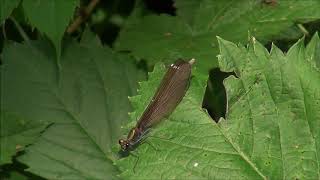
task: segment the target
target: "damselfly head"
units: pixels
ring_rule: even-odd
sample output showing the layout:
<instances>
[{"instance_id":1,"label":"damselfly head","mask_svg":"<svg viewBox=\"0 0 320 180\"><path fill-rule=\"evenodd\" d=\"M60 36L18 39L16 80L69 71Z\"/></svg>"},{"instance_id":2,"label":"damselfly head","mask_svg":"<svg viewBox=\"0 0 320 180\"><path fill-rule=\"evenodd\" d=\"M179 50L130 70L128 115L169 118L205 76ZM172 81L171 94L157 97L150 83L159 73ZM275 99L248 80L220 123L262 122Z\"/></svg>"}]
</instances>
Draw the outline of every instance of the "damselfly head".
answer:
<instances>
[{"instance_id":1,"label":"damselfly head","mask_svg":"<svg viewBox=\"0 0 320 180\"><path fill-rule=\"evenodd\" d=\"M120 139L119 142L120 145L122 150L125 151L129 148L130 145L128 140L122 139Z\"/></svg>"},{"instance_id":2,"label":"damselfly head","mask_svg":"<svg viewBox=\"0 0 320 180\"><path fill-rule=\"evenodd\" d=\"M141 138L141 132L137 127L136 129L135 127L131 129L126 139L120 139L119 142L120 145L122 150L125 151L129 150L127 149L132 149L132 148Z\"/></svg>"}]
</instances>

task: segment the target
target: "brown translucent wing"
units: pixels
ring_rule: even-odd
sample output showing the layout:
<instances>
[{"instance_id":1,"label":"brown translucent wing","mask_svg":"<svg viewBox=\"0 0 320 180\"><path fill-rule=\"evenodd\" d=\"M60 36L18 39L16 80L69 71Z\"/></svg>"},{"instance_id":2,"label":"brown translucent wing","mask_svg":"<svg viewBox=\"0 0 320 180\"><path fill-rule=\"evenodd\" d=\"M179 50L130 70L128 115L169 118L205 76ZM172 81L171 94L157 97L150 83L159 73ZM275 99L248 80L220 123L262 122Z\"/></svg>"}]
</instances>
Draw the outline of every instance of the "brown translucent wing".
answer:
<instances>
[{"instance_id":1,"label":"brown translucent wing","mask_svg":"<svg viewBox=\"0 0 320 180\"><path fill-rule=\"evenodd\" d=\"M176 107L182 99L184 97L185 93L188 88L190 79L191 71L191 63L182 60L178 60L177 62L171 65L166 73L159 86L156 92L148 106L139 120L137 126L140 129L145 130L157 123L166 116L170 114Z\"/></svg>"}]
</instances>

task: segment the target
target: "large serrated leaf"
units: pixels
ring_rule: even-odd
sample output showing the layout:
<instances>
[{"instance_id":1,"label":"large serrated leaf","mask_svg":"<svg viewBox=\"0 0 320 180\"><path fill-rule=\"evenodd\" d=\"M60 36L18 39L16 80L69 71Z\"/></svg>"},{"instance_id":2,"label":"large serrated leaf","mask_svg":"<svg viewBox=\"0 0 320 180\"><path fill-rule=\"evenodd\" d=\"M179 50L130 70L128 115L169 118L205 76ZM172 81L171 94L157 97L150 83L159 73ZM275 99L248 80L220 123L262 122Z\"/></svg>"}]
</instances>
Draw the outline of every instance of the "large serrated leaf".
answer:
<instances>
[{"instance_id":1,"label":"large serrated leaf","mask_svg":"<svg viewBox=\"0 0 320 180\"><path fill-rule=\"evenodd\" d=\"M267 40L292 26L297 21L306 22L320 18L320 2L317 0L299 0L295 1L287 0L276 1L275 5L268 4L261 0L222 1L194 0L176 0L175 4L177 8L177 16L161 15L150 15L142 17L139 22L135 18L133 22L128 22L121 32L115 44L116 49L121 50L129 50L137 57L145 59L152 65L160 59L171 61L178 58L194 58L198 60L199 67L205 74L210 68L217 67L218 64L215 57L218 53L218 45L215 37L218 35L234 42L247 42L248 31L262 41Z\"/></svg>"},{"instance_id":2,"label":"large serrated leaf","mask_svg":"<svg viewBox=\"0 0 320 180\"><path fill-rule=\"evenodd\" d=\"M54 57L55 52L48 41L33 41L31 45L11 43L5 46L3 53L3 66L1 66L1 107L5 107L7 111L16 113L24 118L33 120L34 122L45 121L54 123L42 135L37 142L27 148L23 156L19 156L18 160L29 166L28 171L50 179L101 179L108 178L115 179L118 172L116 167L112 163L113 154L111 152L111 146L116 143L120 133L120 125L128 120L127 112L131 110L127 97L134 94L136 90L136 82L144 76L142 72L137 69L133 60L126 56L120 56L112 52L109 48L101 46L100 42L89 33L85 33L80 44L70 40L66 41L64 51L61 58L61 68L57 68ZM10 120L5 118L4 122Z\"/></svg>"},{"instance_id":3,"label":"large serrated leaf","mask_svg":"<svg viewBox=\"0 0 320 180\"><path fill-rule=\"evenodd\" d=\"M218 37L220 48L219 62L221 70L229 72L234 71L238 77L230 76L224 82L227 91L228 105L226 120L222 119L217 125L201 108L201 95L204 91L205 79L197 69L193 69L194 75L189 90L183 100L171 116L152 130L150 137L142 144L128 157L124 157L116 162L122 172L121 177L128 179L262 179L319 179L320 149L320 129L320 73L314 64L315 49L304 48L303 41L299 41L285 56L278 48L273 47L271 54L253 38L248 48L237 46ZM136 110L133 114L133 122L140 115L149 101L161 79L165 68L157 65L154 72L150 74L149 81L141 84L140 95L131 99L135 104ZM319 39L317 35L312 39L318 43Z\"/></svg>"},{"instance_id":4,"label":"large serrated leaf","mask_svg":"<svg viewBox=\"0 0 320 180\"><path fill-rule=\"evenodd\" d=\"M314 52L307 54L302 41L299 42L289 50L288 54L284 55L281 51L274 46L270 55L261 44L257 43L253 38L253 42L248 50L242 47L237 47L233 44L219 39L220 44L221 54L219 60L221 69L225 71L234 71L239 78L232 77L228 78L225 82L228 100L228 107L227 120L222 123L222 127L227 133L230 138L244 154L248 155L256 166L267 177L271 179L319 179L319 132L316 127L320 126L320 105L320 92L319 88L320 74L313 64L309 61Z\"/></svg>"}]
</instances>

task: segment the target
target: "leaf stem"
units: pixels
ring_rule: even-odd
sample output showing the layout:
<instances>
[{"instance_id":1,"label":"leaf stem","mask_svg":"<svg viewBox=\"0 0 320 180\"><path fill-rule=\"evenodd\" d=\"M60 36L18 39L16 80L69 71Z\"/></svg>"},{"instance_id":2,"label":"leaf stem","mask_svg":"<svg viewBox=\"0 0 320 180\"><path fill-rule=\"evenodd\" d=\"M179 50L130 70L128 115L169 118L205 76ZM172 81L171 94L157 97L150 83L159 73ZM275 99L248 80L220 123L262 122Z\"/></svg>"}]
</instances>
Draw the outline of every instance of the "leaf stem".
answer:
<instances>
[{"instance_id":1,"label":"leaf stem","mask_svg":"<svg viewBox=\"0 0 320 180\"><path fill-rule=\"evenodd\" d=\"M297 24L298 27L302 32L305 36L308 36L309 34L308 30L301 24Z\"/></svg>"},{"instance_id":2,"label":"leaf stem","mask_svg":"<svg viewBox=\"0 0 320 180\"><path fill-rule=\"evenodd\" d=\"M19 24L13 17L9 17L9 18L15 25L20 34L26 43L27 42L29 45L30 43L30 39L29 38L23 29Z\"/></svg>"},{"instance_id":3,"label":"leaf stem","mask_svg":"<svg viewBox=\"0 0 320 180\"><path fill-rule=\"evenodd\" d=\"M6 21L4 21L2 28L2 33L5 40L7 39L7 37L5 29L5 25Z\"/></svg>"},{"instance_id":4,"label":"leaf stem","mask_svg":"<svg viewBox=\"0 0 320 180\"><path fill-rule=\"evenodd\" d=\"M67 33L70 34L77 30L82 23L87 20L90 15L96 6L99 2L101 0L91 0L91 1L88 6L82 9L81 7L80 12L80 14L74 21L67 29Z\"/></svg>"}]
</instances>

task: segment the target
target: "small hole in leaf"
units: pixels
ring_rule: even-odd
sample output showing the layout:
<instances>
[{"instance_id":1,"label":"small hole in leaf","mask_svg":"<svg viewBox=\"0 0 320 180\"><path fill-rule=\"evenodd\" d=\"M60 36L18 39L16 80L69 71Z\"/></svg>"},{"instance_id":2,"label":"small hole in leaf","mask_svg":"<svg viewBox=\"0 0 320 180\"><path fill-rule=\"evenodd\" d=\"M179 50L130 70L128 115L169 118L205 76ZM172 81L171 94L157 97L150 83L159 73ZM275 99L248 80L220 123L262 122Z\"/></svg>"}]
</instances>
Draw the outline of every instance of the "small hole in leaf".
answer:
<instances>
[{"instance_id":1,"label":"small hole in leaf","mask_svg":"<svg viewBox=\"0 0 320 180\"><path fill-rule=\"evenodd\" d=\"M204 99L202 105L203 108L207 109L208 112L211 117L217 122L221 117L225 118L226 112L226 100L227 102L226 95L226 91L223 82L224 79L231 75L236 75L232 72L223 72L219 70L221 69L215 68L209 72L209 77L205 94Z\"/></svg>"},{"instance_id":2,"label":"small hole in leaf","mask_svg":"<svg viewBox=\"0 0 320 180\"><path fill-rule=\"evenodd\" d=\"M166 13L172 15L176 15L176 7L175 9L173 0L146 0L144 1L148 9L149 9L157 13L161 14Z\"/></svg>"}]
</instances>

